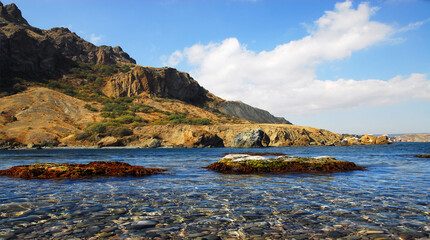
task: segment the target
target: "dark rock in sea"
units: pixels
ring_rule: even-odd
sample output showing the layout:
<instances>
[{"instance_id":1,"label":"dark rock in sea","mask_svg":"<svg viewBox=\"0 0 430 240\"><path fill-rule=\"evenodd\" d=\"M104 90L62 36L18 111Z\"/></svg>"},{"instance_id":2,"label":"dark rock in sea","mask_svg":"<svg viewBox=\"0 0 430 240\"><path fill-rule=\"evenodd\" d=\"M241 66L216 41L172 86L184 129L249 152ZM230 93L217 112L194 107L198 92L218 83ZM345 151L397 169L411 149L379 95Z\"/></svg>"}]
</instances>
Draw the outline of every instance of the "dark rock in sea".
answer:
<instances>
[{"instance_id":1,"label":"dark rock in sea","mask_svg":"<svg viewBox=\"0 0 430 240\"><path fill-rule=\"evenodd\" d=\"M7 176L16 178L35 179L76 179L83 178L106 177L108 176L113 177L140 177L154 174L158 174L166 170L161 169L145 168L141 166L134 166L127 163L119 162L96 161L86 164L51 163L40 163L31 165L15 166L9 169L4 170L0 170L0 176Z\"/></svg>"},{"instance_id":2,"label":"dark rock in sea","mask_svg":"<svg viewBox=\"0 0 430 240\"><path fill-rule=\"evenodd\" d=\"M329 156L311 157L300 157L280 156L272 158L268 158L261 156L256 156L245 154L232 154L221 158L218 162L211 164L205 168L223 173L241 173L245 174L254 173L279 173L294 172L317 173L326 173L345 172L355 170L364 170L364 167L359 166L352 162L337 160Z\"/></svg>"},{"instance_id":3,"label":"dark rock in sea","mask_svg":"<svg viewBox=\"0 0 430 240\"><path fill-rule=\"evenodd\" d=\"M256 129L252 130L248 130L240 133L235 136L233 142L233 146L235 147L248 148L261 147L265 147L269 146L270 142L270 138L268 136L263 130L259 129Z\"/></svg>"},{"instance_id":4,"label":"dark rock in sea","mask_svg":"<svg viewBox=\"0 0 430 240\"><path fill-rule=\"evenodd\" d=\"M430 158L430 153L426 153L428 154L424 154L414 155L414 157L423 158Z\"/></svg>"}]
</instances>

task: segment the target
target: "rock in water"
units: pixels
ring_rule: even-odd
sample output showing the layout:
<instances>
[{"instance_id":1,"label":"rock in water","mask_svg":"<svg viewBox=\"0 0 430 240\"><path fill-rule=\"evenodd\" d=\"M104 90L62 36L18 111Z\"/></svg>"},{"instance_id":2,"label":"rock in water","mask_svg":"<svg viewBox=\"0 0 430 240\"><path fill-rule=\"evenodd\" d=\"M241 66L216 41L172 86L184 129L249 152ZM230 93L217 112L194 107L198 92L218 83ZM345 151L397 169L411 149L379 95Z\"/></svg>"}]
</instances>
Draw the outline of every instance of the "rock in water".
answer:
<instances>
[{"instance_id":1,"label":"rock in water","mask_svg":"<svg viewBox=\"0 0 430 240\"><path fill-rule=\"evenodd\" d=\"M253 129L255 130L250 130L243 132L240 133L235 136L233 142L233 147L251 148L258 147L265 147L269 146L270 142L270 138L268 136L263 130L259 129Z\"/></svg>"},{"instance_id":2,"label":"rock in water","mask_svg":"<svg viewBox=\"0 0 430 240\"><path fill-rule=\"evenodd\" d=\"M359 166L352 162L337 160L329 156L313 157L298 157L282 156L271 158L267 158L262 156L258 156L245 154L230 154L220 159L218 162L211 164L205 168L223 173L237 173L241 174L258 173L276 173L295 172L318 173L326 173L343 172L355 170L363 170L364 167Z\"/></svg>"},{"instance_id":3,"label":"rock in water","mask_svg":"<svg viewBox=\"0 0 430 240\"><path fill-rule=\"evenodd\" d=\"M127 163L119 162L115 162L95 161L87 164L50 163L41 163L30 165L16 166L6 170L0 170L0 175L18 178L33 179L72 179L87 178L111 176L114 177L141 177L160 173L166 170L161 169L145 168L141 166L134 166Z\"/></svg>"},{"instance_id":4,"label":"rock in water","mask_svg":"<svg viewBox=\"0 0 430 240\"><path fill-rule=\"evenodd\" d=\"M413 157L424 158L430 158L430 153L426 153L428 154L422 154L416 155Z\"/></svg>"}]
</instances>

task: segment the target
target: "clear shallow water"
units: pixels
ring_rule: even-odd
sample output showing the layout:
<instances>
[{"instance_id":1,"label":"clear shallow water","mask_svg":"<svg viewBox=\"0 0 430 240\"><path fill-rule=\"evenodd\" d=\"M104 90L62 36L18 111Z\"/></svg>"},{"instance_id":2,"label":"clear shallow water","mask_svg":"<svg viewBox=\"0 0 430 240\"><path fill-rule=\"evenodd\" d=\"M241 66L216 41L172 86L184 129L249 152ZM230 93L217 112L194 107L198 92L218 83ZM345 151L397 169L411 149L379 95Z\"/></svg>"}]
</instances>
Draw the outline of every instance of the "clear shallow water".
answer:
<instances>
[{"instance_id":1,"label":"clear shallow water","mask_svg":"<svg viewBox=\"0 0 430 240\"><path fill-rule=\"evenodd\" d=\"M138 178L113 178L78 180L28 180L0 177L0 238L24 239L95 239L99 238L136 239L196 239L306 239L313 238L376 239L380 238L395 239L413 239L430 237L430 159L413 158L414 154L430 153L430 144L414 143L400 143L385 146L320 147L249 149L62 149L0 151L0 169L6 169L13 166L43 162L87 163L91 161L122 161L135 165L168 169L167 174ZM351 161L367 167L367 171L331 174L236 175L226 175L208 171L202 168L216 161L226 152L246 152L251 151L280 152L298 156L312 156L329 155L341 160Z\"/></svg>"}]
</instances>

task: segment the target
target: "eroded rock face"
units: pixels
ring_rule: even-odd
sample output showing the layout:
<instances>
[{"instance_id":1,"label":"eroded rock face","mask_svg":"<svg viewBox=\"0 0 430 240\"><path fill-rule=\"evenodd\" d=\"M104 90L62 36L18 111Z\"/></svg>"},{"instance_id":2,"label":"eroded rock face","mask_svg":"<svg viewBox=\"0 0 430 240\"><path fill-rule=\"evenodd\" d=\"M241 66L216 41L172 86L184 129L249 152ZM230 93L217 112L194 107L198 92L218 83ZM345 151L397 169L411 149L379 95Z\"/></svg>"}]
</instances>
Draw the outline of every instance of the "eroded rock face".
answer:
<instances>
[{"instance_id":1,"label":"eroded rock face","mask_svg":"<svg viewBox=\"0 0 430 240\"><path fill-rule=\"evenodd\" d=\"M235 136L233 142L233 147L249 148L258 147L265 147L269 146L270 142L270 138L268 136L263 130L259 129L253 129L255 130L250 130L243 132L240 133Z\"/></svg>"},{"instance_id":2,"label":"eroded rock face","mask_svg":"<svg viewBox=\"0 0 430 240\"><path fill-rule=\"evenodd\" d=\"M223 173L237 173L241 174L258 173L277 173L296 172L319 173L326 173L343 172L355 170L363 170L364 168L351 162L337 160L329 156L311 157L300 157L282 156L270 158L260 156L245 154L231 154L225 156L217 162L209 165L205 168Z\"/></svg>"},{"instance_id":3,"label":"eroded rock face","mask_svg":"<svg viewBox=\"0 0 430 240\"><path fill-rule=\"evenodd\" d=\"M209 132L205 130L201 130L197 131L188 131L184 132L184 145L188 147L224 147L224 145L223 141L220 137L213 133Z\"/></svg>"},{"instance_id":4,"label":"eroded rock face","mask_svg":"<svg viewBox=\"0 0 430 240\"><path fill-rule=\"evenodd\" d=\"M118 74L110 79L103 90L106 95L115 97L136 96L143 92L147 92L158 97L178 99L179 100L196 105L199 105L205 102L207 97L207 91L196 82L188 73L182 72L172 68L157 68L137 66L134 69L127 73Z\"/></svg>"},{"instance_id":5,"label":"eroded rock face","mask_svg":"<svg viewBox=\"0 0 430 240\"><path fill-rule=\"evenodd\" d=\"M0 170L0 175L17 178L34 179L72 179L83 178L106 177L110 176L113 177L141 177L160 173L166 170L158 169L145 168L141 166L134 166L127 163L119 162L112 162L97 161L86 164L51 163L40 163L32 165L17 166L4 170Z\"/></svg>"}]
</instances>

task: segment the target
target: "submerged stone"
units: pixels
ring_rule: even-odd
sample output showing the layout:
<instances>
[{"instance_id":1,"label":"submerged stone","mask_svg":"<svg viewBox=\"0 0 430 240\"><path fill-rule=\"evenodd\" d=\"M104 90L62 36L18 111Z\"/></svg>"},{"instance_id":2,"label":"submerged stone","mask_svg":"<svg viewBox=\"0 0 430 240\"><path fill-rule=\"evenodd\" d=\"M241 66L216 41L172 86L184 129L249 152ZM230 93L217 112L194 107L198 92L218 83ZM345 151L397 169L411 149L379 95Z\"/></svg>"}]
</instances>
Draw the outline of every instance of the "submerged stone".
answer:
<instances>
[{"instance_id":1,"label":"submerged stone","mask_svg":"<svg viewBox=\"0 0 430 240\"><path fill-rule=\"evenodd\" d=\"M134 166L127 163L108 161L94 161L87 164L52 163L39 163L31 165L15 166L5 170L0 170L0 175L18 178L33 179L74 179L83 178L104 177L108 176L115 177L139 177L146 176L163 172L166 170L161 169L145 168L141 166Z\"/></svg>"},{"instance_id":2,"label":"submerged stone","mask_svg":"<svg viewBox=\"0 0 430 240\"><path fill-rule=\"evenodd\" d=\"M311 157L301 157L281 156L270 158L264 157L260 155L240 154L230 154L220 159L218 162L211 164L205 168L223 173L277 173L294 172L317 173L326 173L343 172L355 170L364 170L364 167L359 166L352 162L336 160L336 159L329 156Z\"/></svg>"}]
</instances>

